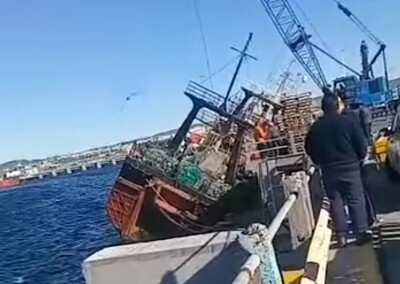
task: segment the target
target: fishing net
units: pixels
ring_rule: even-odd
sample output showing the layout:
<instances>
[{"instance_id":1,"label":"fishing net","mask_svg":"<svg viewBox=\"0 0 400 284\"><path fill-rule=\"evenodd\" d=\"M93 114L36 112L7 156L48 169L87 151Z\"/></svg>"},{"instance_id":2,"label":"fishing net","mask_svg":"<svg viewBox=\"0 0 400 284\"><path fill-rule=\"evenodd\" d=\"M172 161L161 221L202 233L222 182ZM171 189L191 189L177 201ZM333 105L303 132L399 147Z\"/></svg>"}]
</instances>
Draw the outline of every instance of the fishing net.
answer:
<instances>
[{"instance_id":1,"label":"fishing net","mask_svg":"<svg viewBox=\"0 0 400 284\"><path fill-rule=\"evenodd\" d=\"M185 186L193 188L197 190L199 190L202 185L203 182L202 173L201 169L195 164L185 162L187 163L181 163L178 168L178 170L177 181L181 184Z\"/></svg>"},{"instance_id":2,"label":"fishing net","mask_svg":"<svg viewBox=\"0 0 400 284\"><path fill-rule=\"evenodd\" d=\"M153 169L157 173L167 178L172 182L177 182L186 187L202 192L212 198L217 199L231 189L230 185L226 184L219 178L213 177L199 165L199 156L194 155L190 157L185 157L184 161L180 161L176 157L172 157L168 152L162 149L151 148L146 150L143 154L141 161L144 165Z\"/></svg>"},{"instance_id":3,"label":"fishing net","mask_svg":"<svg viewBox=\"0 0 400 284\"><path fill-rule=\"evenodd\" d=\"M180 162L175 158L170 156L165 150L153 148L154 149L149 149L145 152L143 156L142 161L145 165L155 170L159 173L167 177L172 180L174 180L176 176L177 169Z\"/></svg>"}]
</instances>

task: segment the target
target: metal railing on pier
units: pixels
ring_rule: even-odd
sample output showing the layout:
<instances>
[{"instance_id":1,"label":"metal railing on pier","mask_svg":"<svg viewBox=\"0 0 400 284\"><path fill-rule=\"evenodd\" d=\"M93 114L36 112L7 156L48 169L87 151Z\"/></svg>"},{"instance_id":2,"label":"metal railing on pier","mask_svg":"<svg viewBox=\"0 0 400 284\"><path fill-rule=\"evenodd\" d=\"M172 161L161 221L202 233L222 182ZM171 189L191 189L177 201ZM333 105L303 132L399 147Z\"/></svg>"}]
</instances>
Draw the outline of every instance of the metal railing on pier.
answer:
<instances>
[{"instance_id":1,"label":"metal railing on pier","mask_svg":"<svg viewBox=\"0 0 400 284\"><path fill-rule=\"evenodd\" d=\"M252 225L242 236L239 241L244 249L252 253L247 261L234 281L233 284L249 284L254 283L254 278L257 274L257 278L261 281L258 283L276 283L282 284L281 272L280 271L276 260L274 247L273 247L272 242L277 232L296 200L298 195L295 193L290 194L286 201L272 222L268 229L264 225L258 224ZM265 282L264 280L268 281L270 282Z\"/></svg>"},{"instance_id":2,"label":"metal railing on pier","mask_svg":"<svg viewBox=\"0 0 400 284\"><path fill-rule=\"evenodd\" d=\"M239 242L244 249L251 253L249 257L233 282L233 284L283 284L282 272L279 267L276 259L275 250L272 242L282 224L298 199L299 193L295 188L289 195L268 228L261 224L254 224L239 236ZM328 255L332 232L328 226L329 216L329 203L325 197L324 199L313 234L308 252L303 274L301 277L301 284L309 284L313 283L324 284L325 280L328 259ZM313 166L308 174L310 176L314 173L315 169Z\"/></svg>"}]
</instances>

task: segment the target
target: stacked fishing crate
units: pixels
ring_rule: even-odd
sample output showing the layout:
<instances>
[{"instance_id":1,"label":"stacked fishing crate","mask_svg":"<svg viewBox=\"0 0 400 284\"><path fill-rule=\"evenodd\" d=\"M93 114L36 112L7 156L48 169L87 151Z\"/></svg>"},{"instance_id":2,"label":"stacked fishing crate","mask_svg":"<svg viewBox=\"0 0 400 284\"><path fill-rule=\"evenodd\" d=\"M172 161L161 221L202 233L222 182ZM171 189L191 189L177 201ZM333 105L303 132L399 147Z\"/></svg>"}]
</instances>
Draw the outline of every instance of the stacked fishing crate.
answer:
<instances>
[{"instance_id":1,"label":"stacked fishing crate","mask_svg":"<svg viewBox=\"0 0 400 284\"><path fill-rule=\"evenodd\" d=\"M287 137L290 142L289 132L293 133L294 141L297 153L301 153L304 152L304 144L306 135L308 130L311 125L313 120L312 111L312 102L311 93L303 93L305 94L294 95L285 97L282 101L283 108L281 118L281 126L288 137Z\"/></svg>"}]
</instances>

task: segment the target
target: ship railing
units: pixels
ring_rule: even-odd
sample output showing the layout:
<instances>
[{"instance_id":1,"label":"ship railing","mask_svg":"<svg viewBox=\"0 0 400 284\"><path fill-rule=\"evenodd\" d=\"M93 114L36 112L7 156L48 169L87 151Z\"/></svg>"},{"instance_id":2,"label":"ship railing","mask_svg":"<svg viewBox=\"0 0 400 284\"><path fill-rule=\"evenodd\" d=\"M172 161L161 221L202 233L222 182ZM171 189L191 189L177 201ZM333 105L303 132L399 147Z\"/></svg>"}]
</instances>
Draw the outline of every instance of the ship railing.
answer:
<instances>
[{"instance_id":1,"label":"ship railing","mask_svg":"<svg viewBox=\"0 0 400 284\"><path fill-rule=\"evenodd\" d=\"M220 118L218 114L210 110L206 109L201 109L199 113L196 118L199 121L209 126L212 126L214 122L218 121L219 117Z\"/></svg>"},{"instance_id":2,"label":"ship railing","mask_svg":"<svg viewBox=\"0 0 400 284\"><path fill-rule=\"evenodd\" d=\"M287 135L282 136L275 138L267 140L267 148L260 150L250 150L245 152L244 154L248 159L262 159L262 157L275 158L284 157L288 155L299 154L304 153L304 142L301 138L300 140L296 137L292 131L289 131ZM246 145L251 149L256 149L259 144L266 143L264 142L254 142L252 141ZM258 157L254 158L253 157Z\"/></svg>"},{"instance_id":3,"label":"ship railing","mask_svg":"<svg viewBox=\"0 0 400 284\"><path fill-rule=\"evenodd\" d=\"M284 275L277 262L273 241L279 229L298 199L299 192L294 190L288 197L272 221L268 228L260 224L254 224L246 231L239 236L239 242L244 249L251 253L232 283L235 284L261 284L272 283L280 284L284 283L282 275ZM314 229L303 270L302 269L295 283L308 284L325 284L328 261L328 254L332 235L332 231L328 224L330 219L329 210L329 201L324 198ZM310 167L308 174L310 176L314 173L315 167Z\"/></svg>"},{"instance_id":4,"label":"ship railing","mask_svg":"<svg viewBox=\"0 0 400 284\"><path fill-rule=\"evenodd\" d=\"M190 81L185 91L185 93L192 96L203 100L218 108L222 107L223 104L225 99L222 95L203 86L193 81ZM238 104L239 103L231 99L226 100L226 109L230 110L235 108Z\"/></svg>"}]
</instances>

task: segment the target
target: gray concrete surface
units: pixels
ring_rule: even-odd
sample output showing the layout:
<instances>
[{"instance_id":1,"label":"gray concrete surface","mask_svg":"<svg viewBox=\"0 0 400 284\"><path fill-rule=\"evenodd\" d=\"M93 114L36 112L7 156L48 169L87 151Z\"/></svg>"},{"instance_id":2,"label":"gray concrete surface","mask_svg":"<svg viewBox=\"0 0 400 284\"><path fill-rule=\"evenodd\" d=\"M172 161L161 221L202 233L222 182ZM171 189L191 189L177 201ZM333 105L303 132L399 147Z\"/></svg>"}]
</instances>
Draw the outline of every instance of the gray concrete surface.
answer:
<instances>
[{"instance_id":1,"label":"gray concrete surface","mask_svg":"<svg viewBox=\"0 0 400 284\"><path fill-rule=\"evenodd\" d=\"M129 284L133 283L150 284L179 284L183 283L190 284L227 284L232 282L249 255L240 248L236 240L237 232L225 232L171 239L161 241L106 248L89 257L83 264L83 272L87 284Z\"/></svg>"},{"instance_id":2,"label":"gray concrete surface","mask_svg":"<svg viewBox=\"0 0 400 284\"><path fill-rule=\"evenodd\" d=\"M383 284L383 280L380 274L378 260L372 244L371 244L360 247L353 246L343 249L331 249L329 253L329 258L326 283L333 284Z\"/></svg>"},{"instance_id":3,"label":"gray concrete surface","mask_svg":"<svg viewBox=\"0 0 400 284\"><path fill-rule=\"evenodd\" d=\"M130 284L134 283L149 284L231 284L250 255L240 247L237 241L237 232L222 232L202 235L171 239L160 241L119 246L106 248L88 257L83 264L83 273L87 284ZM307 251L308 244L305 244L293 252L279 254L278 261L283 270L292 270L303 268ZM258 283L258 277L251 283Z\"/></svg>"}]
</instances>

